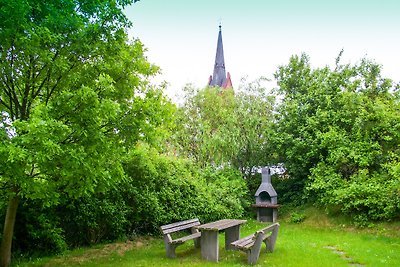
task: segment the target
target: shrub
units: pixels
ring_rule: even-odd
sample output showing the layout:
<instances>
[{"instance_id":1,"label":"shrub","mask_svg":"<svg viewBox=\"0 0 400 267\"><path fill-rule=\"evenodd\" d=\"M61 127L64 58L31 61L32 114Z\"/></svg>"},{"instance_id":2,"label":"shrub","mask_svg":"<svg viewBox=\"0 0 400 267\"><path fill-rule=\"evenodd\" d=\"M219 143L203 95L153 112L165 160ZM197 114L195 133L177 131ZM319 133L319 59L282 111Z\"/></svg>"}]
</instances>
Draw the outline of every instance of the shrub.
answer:
<instances>
[{"instance_id":1,"label":"shrub","mask_svg":"<svg viewBox=\"0 0 400 267\"><path fill-rule=\"evenodd\" d=\"M127 218L130 209L126 204L120 188L111 187L106 192L97 192L82 198L76 199L67 199L65 203L58 208L58 214L63 220L62 226L64 230L67 242L72 247L87 245L119 239L126 237L126 230L129 224Z\"/></svg>"},{"instance_id":2,"label":"shrub","mask_svg":"<svg viewBox=\"0 0 400 267\"><path fill-rule=\"evenodd\" d=\"M18 212L14 235L15 240L13 243L14 251L18 251L23 254L37 253L41 254L58 253L64 251L68 247L65 239L64 232L61 226L63 218L58 216L56 212L56 207L46 207L41 200L36 200L34 201L30 200L29 205L26 205L26 200L22 199Z\"/></svg>"},{"instance_id":3,"label":"shrub","mask_svg":"<svg viewBox=\"0 0 400 267\"><path fill-rule=\"evenodd\" d=\"M139 146L125 164L125 170L128 176L127 187L128 205L132 207L133 211L131 215L135 230L141 232L157 232L160 225L176 221L197 217L202 221L209 221L224 218L242 217L244 211L241 199L246 192L246 186L239 172L229 169L215 170L210 168L203 171L190 161L182 159L160 155L145 146Z\"/></svg>"},{"instance_id":4,"label":"shrub","mask_svg":"<svg viewBox=\"0 0 400 267\"><path fill-rule=\"evenodd\" d=\"M319 203L329 206L337 206L342 212L351 216L357 225L367 226L370 222L380 220L389 220L395 218L400 212L400 198L398 181L390 172L382 171L378 171L370 173L366 169L360 170L352 175L346 180L339 174L334 171L333 167L323 164L319 164L312 172L312 181L308 189L310 194L317 194Z\"/></svg>"},{"instance_id":5,"label":"shrub","mask_svg":"<svg viewBox=\"0 0 400 267\"><path fill-rule=\"evenodd\" d=\"M290 220L289 221L293 223L300 223L304 221L306 217L305 214L296 212L292 212L290 216Z\"/></svg>"},{"instance_id":6,"label":"shrub","mask_svg":"<svg viewBox=\"0 0 400 267\"><path fill-rule=\"evenodd\" d=\"M15 232L14 250L24 254L37 253L42 254L57 253L69 248L133 237L137 234L158 234L160 225L176 221L198 217L203 222L211 221L224 218L239 218L243 216L244 206L249 204L243 199L247 191L245 183L239 171L227 168L218 170L211 168L202 169L189 160L162 155L141 143L130 155L124 163L126 178L112 184L100 191L89 193L83 197L75 199L61 194L59 204L48 207L43 200L30 201L29 205L24 205L25 199L21 200Z\"/></svg>"}]
</instances>

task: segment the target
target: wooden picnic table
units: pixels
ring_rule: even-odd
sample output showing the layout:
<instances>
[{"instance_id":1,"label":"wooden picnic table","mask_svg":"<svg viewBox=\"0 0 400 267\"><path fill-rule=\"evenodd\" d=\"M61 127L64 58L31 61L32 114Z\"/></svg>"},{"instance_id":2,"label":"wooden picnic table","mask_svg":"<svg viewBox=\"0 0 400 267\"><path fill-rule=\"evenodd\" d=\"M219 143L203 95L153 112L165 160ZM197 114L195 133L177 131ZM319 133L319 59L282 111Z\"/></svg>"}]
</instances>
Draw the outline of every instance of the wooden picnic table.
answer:
<instances>
[{"instance_id":1,"label":"wooden picnic table","mask_svg":"<svg viewBox=\"0 0 400 267\"><path fill-rule=\"evenodd\" d=\"M225 230L225 250L236 249L230 244L239 239L240 235L240 225L246 223L246 220L228 219L224 219L218 221L207 223L195 227L201 231L201 252L202 258L207 260L212 261L218 262L219 256L219 239L218 241L219 231Z\"/></svg>"}]
</instances>

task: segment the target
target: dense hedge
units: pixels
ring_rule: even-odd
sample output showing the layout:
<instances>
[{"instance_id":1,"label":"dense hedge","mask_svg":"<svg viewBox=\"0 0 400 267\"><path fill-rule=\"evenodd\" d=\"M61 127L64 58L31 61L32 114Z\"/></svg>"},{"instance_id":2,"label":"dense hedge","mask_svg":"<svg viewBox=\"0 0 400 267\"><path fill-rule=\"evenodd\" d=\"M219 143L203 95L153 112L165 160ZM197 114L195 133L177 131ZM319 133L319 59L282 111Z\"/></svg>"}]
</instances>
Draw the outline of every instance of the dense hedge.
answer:
<instances>
[{"instance_id":1,"label":"dense hedge","mask_svg":"<svg viewBox=\"0 0 400 267\"><path fill-rule=\"evenodd\" d=\"M14 252L19 253L35 252L46 253L59 252L68 248L133 237L138 234L159 234L159 226L171 222L198 217L202 223L223 218L239 218L243 216L245 206L250 204L244 199L247 192L246 184L239 171L228 169L201 169L189 161L161 155L144 145L140 145L130 156L124 164L126 179L104 190L93 193L78 199L72 199L64 197L58 205L48 207L40 201L27 203L24 199L19 210L15 231Z\"/></svg>"},{"instance_id":2,"label":"dense hedge","mask_svg":"<svg viewBox=\"0 0 400 267\"><path fill-rule=\"evenodd\" d=\"M243 206L247 204L242 202L243 196L247 193L246 185L239 171L228 169L215 170L211 169L200 169L189 161L173 157L160 156L144 147L136 149L130 160L126 162L125 167L129 180L129 205L134 209L131 220L137 225L136 230L155 232L159 225L180 220L197 217L203 222L226 218L237 218L242 216L244 211Z\"/></svg>"}]
</instances>

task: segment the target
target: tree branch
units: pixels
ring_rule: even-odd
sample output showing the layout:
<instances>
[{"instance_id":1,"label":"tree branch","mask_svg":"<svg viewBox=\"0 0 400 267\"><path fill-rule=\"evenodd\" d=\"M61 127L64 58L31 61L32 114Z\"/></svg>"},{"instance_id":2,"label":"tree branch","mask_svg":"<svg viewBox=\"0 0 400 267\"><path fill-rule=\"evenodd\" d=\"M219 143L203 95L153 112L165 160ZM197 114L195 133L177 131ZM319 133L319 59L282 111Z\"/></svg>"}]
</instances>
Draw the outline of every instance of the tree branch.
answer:
<instances>
[{"instance_id":1,"label":"tree branch","mask_svg":"<svg viewBox=\"0 0 400 267\"><path fill-rule=\"evenodd\" d=\"M75 61L65 73L60 74L52 88L46 97L46 98L45 102L47 106L47 104L58 85L61 80L64 76L65 75L66 75L76 66L76 62Z\"/></svg>"},{"instance_id":2,"label":"tree branch","mask_svg":"<svg viewBox=\"0 0 400 267\"><path fill-rule=\"evenodd\" d=\"M10 112L11 108L11 107L2 100L2 98L0 98L0 104L4 105Z\"/></svg>"}]
</instances>

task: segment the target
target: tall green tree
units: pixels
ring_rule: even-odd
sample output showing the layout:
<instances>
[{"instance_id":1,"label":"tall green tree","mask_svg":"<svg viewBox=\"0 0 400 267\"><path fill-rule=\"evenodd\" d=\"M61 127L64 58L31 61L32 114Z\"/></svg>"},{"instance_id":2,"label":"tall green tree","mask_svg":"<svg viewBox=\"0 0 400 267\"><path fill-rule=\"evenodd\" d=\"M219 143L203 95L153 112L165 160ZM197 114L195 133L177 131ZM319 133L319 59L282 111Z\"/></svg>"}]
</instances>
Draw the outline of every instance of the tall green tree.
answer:
<instances>
[{"instance_id":1,"label":"tall green tree","mask_svg":"<svg viewBox=\"0 0 400 267\"><path fill-rule=\"evenodd\" d=\"M400 185L398 177L400 133L400 112L398 86L389 79L382 78L381 67L373 62L365 59L354 65L340 63L340 54L337 59L335 69L326 68L312 69L307 55L293 56L288 65L280 67L276 75L283 100L278 110L278 120L276 126L278 146L283 161L294 184L302 184L306 196L330 207L334 206L353 216L356 221L364 223L372 219L390 219L398 215L400 210Z\"/></svg>"},{"instance_id":2,"label":"tall green tree","mask_svg":"<svg viewBox=\"0 0 400 267\"><path fill-rule=\"evenodd\" d=\"M10 262L12 238L19 202L42 198L47 205L57 203L60 195L65 194L73 198L113 185L113 181L124 177L120 159L137 140L156 141L163 132L160 125L165 123L172 106L164 97L161 89L152 88L147 79L159 70L147 62L142 44L138 41L131 42L127 40L126 30L131 24L121 10L134 1L124 0L83 1L77 0L18 0L14 1L0 0L0 106L2 118L0 124L0 185L2 189L2 196L8 200L0 252L0 266L8 266Z\"/></svg>"},{"instance_id":3,"label":"tall green tree","mask_svg":"<svg viewBox=\"0 0 400 267\"><path fill-rule=\"evenodd\" d=\"M203 166L208 165L220 166L229 165L238 168L246 175L251 173L252 167L256 166L265 165L271 162L272 155L269 145L269 132L272 128L274 97L270 95L264 84L265 79L260 79L249 83L244 82L236 92L232 89L224 89L217 87L207 87L201 90L190 87L186 87L186 97L183 105L178 112L179 126L175 138L179 153L193 158Z\"/></svg>"}]
</instances>

